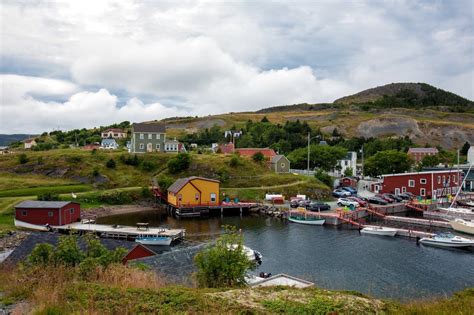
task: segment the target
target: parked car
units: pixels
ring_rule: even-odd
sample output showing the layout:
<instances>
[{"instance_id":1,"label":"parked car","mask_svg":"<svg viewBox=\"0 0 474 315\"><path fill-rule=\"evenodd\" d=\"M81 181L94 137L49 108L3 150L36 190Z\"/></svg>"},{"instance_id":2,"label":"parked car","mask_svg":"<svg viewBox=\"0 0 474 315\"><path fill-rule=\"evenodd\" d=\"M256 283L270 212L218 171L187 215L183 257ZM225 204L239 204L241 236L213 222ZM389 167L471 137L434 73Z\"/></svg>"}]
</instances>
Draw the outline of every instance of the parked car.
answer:
<instances>
[{"instance_id":1,"label":"parked car","mask_svg":"<svg viewBox=\"0 0 474 315\"><path fill-rule=\"evenodd\" d=\"M397 202L402 202L404 199L403 198L390 193L384 193L386 194L382 194L385 196L392 199Z\"/></svg>"},{"instance_id":2,"label":"parked car","mask_svg":"<svg viewBox=\"0 0 474 315\"><path fill-rule=\"evenodd\" d=\"M383 199L376 197L369 197L368 200L369 203L382 205L386 205L389 203Z\"/></svg>"},{"instance_id":3,"label":"parked car","mask_svg":"<svg viewBox=\"0 0 474 315\"><path fill-rule=\"evenodd\" d=\"M367 197L363 197L359 195L357 195L353 196L359 199L367 202L368 200L368 198Z\"/></svg>"},{"instance_id":4,"label":"parked car","mask_svg":"<svg viewBox=\"0 0 474 315\"><path fill-rule=\"evenodd\" d=\"M377 197L384 200L388 203L393 203L395 200L386 196L382 194L378 194L374 197Z\"/></svg>"},{"instance_id":5,"label":"parked car","mask_svg":"<svg viewBox=\"0 0 474 315\"><path fill-rule=\"evenodd\" d=\"M355 201L351 200L347 198L339 198L337 202L337 205L340 206L346 206L350 207L351 206L355 207L359 207L359 203Z\"/></svg>"},{"instance_id":6,"label":"parked car","mask_svg":"<svg viewBox=\"0 0 474 315\"><path fill-rule=\"evenodd\" d=\"M341 189L347 191L351 193L351 195L356 195L357 193L357 189L353 188L355 187L348 186L344 186L346 187L342 187Z\"/></svg>"},{"instance_id":7,"label":"parked car","mask_svg":"<svg viewBox=\"0 0 474 315\"><path fill-rule=\"evenodd\" d=\"M410 194L406 193L402 193L397 196L401 198L404 200L409 200L413 198Z\"/></svg>"},{"instance_id":8,"label":"parked car","mask_svg":"<svg viewBox=\"0 0 474 315\"><path fill-rule=\"evenodd\" d=\"M312 201L307 207L308 210L311 211L326 211L331 209L330 205L321 201Z\"/></svg>"},{"instance_id":9,"label":"parked car","mask_svg":"<svg viewBox=\"0 0 474 315\"><path fill-rule=\"evenodd\" d=\"M351 193L348 191L340 189L335 189L332 193L333 196L338 198L343 197L351 196Z\"/></svg>"},{"instance_id":10,"label":"parked car","mask_svg":"<svg viewBox=\"0 0 474 315\"><path fill-rule=\"evenodd\" d=\"M302 207L306 208L311 202L311 200L300 200L299 203L298 203L300 207Z\"/></svg>"},{"instance_id":11,"label":"parked car","mask_svg":"<svg viewBox=\"0 0 474 315\"><path fill-rule=\"evenodd\" d=\"M355 201L355 202L359 203L360 206L365 207L367 206L367 202L366 201L359 198L355 196L350 196L352 197L347 197L347 199Z\"/></svg>"},{"instance_id":12,"label":"parked car","mask_svg":"<svg viewBox=\"0 0 474 315\"><path fill-rule=\"evenodd\" d=\"M294 199L290 201L290 207L293 208L297 208L299 205L299 201L298 199Z\"/></svg>"}]
</instances>

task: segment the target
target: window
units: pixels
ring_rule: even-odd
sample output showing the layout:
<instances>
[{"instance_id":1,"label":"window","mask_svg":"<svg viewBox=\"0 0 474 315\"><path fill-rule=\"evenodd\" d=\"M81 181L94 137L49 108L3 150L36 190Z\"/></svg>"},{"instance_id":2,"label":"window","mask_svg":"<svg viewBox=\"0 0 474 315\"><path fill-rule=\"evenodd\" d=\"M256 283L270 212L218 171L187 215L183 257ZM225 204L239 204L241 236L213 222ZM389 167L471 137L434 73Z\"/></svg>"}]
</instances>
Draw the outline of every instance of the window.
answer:
<instances>
[{"instance_id":1,"label":"window","mask_svg":"<svg viewBox=\"0 0 474 315\"><path fill-rule=\"evenodd\" d=\"M420 180L420 184L426 184L427 182L428 181L424 178L423 178L421 179Z\"/></svg>"},{"instance_id":2,"label":"window","mask_svg":"<svg viewBox=\"0 0 474 315\"><path fill-rule=\"evenodd\" d=\"M140 133L140 139L144 140L142 139L144 139L144 134L142 133Z\"/></svg>"},{"instance_id":3,"label":"window","mask_svg":"<svg viewBox=\"0 0 474 315\"><path fill-rule=\"evenodd\" d=\"M71 208L70 211L71 214L74 214L74 208Z\"/></svg>"},{"instance_id":4,"label":"window","mask_svg":"<svg viewBox=\"0 0 474 315\"><path fill-rule=\"evenodd\" d=\"M421 188L420 191L420 196L425 196L426 194L426 189L425 188Z\"/></svg>"},{"instance_id":5,"label":"window","mask_svg":"<svg viewBox=\"0 0 474 315\"><path fill-rule=\"evenodd\" d=\"M139 147L142 151L144 149L144 145L142 142L139 146Z\"/></svg>"},{"instance_id":6,"label":"window","mask_svg":"<svg viewBox=\"0 0 474 315\"><path fill-rule=\"evenodd\" d=\"M211 203L212 202L216 202L216 194L215 193L211 193L210 196Z\"/></svg>"},{"instance_id":7,"label":"window","mask_svg":"<svg viewBox=\"0 0 474 315\"><path fill-rule=\"evenodd\" d=\"M404 185L402 188L402 193L405 193L406 192L406 188Z\"/></svg>"},{"instance_id":8,"label":"window","mask_svg":"<svg viewBox=\"0 0 474 315\"><path fill-rule=\"evenodd\" d=\"M454 175L452 175L452 179L454 183L456 180L456 176Z\"/></svg>"},{"instance_id":9,"label":"window","mask_svg":"<svg viewBox=\"0 0 474 315\"><path fill-rule=\"evenodd\" d=\"M196 193L195 196L195 200L198 201L199 199L199 193Z\"/></svg>"},{"instance_id":10,"label":"window","mask_svg":"<svg viewBox=\"0 0 474 315\"><path fill-rule=\"evenodd\" d=\"M28 211L24 210L22 211L21 212L22 217L23 216L27 216L27 212Z\"/></svg>"},{"instance_id":11,"label":"window","mask_svg":"<svg viewBox=\"0 0 474 315\"><path fill-rule=\"evenodd\" d=\"M119 136L118 133L114 133L114 136L117 137Z\"/></svg>"},{"instance_id":12,"label":"window","mask_svg":"<svg viewBox=\"0 0 474 315\"><path fill-rule=\"evenodd\" d=\"M441 176L438 176L438 184L441 184Z\"/></svg>"},{"instance_id":13,"label":"window","mask_svg":"<svg viewBox=\"0 0 474 315\"><path fill-rule=\"evenodd\" d=\"M182 194L179 194L178 196L178 200L181 201L182 199Z\"/></svg>"},{"instance_id":14,"label":"window","mask_svg":"<svg viewBox=\"0 0 474 315\"><path fill-rule=\"evenodd\" d=\"M49 211L48 214L49 217L53 217L53 211Z\"/></svg>"},{"instance_id":15,"label":"window","mask_svg":"<svg viewBox=\"0 0 474 315\"><path fill-rule=\"evenodd\" d=\"M156 139L158 139L159 140L161 135L159 133L156 135Z\"/></svg>"},{"instance_id":16,"label":"window","mask_svg":"<svg viewBox=\"0 0 474 315\"><path fill-rule=\"evenodd\" d=\"M285 163L281 163L281 168L285 168L286 164Z\"/></svg>"},{"instance_id":17,"label":"window","mask_svg":"<svg viewBox=\"0 0 474 315\"><path fill-rule=\"evenodd\" d=\"M148 134L148 139L152 139L152 134Z\"/></svg>"},{"instance_id":18,"label":"window","mask_svg":"<svg viewBox=\"0 0 474 315\"><path fill-rule=\"evenodd\" d=\"M415 181L413 180L409 180L408 185L410 187L415 187Z\"/></svg>"},{"instance_id":19,"label":"window","mask_svg":"<svg viewBox=\"0 0 474 315\"><path fill-rule=\"evenodd\" d=\"M447 189L447 193L448 195L451 194L451 187L448 187Z\"/></svg>"},{"instance_id":20,"label":"window","mask_svg":"<svg viewBox=\"0 0 474 315\"><path fill-rule=\"evenodd\" d=\"M156 149L159 150L160 148L160 144L156 144Z\"/></svg>"},{"instance_id":21,"label":"window","mask_svg":"<svg viewBox=\"0 0 474 315\"><path fill-rule=\"evenodd\" d=\"M446 182L446 178L443 174L443 181L442 181L444 185Z\"/></svg>"}]
</instances>

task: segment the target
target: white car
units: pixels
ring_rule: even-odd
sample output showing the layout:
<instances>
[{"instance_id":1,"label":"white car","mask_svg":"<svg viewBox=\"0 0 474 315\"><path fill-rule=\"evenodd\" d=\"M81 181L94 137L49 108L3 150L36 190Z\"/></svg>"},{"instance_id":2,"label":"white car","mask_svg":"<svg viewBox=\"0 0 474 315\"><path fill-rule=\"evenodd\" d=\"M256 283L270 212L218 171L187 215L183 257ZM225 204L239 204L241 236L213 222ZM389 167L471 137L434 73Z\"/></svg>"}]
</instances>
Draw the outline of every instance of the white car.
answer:
<instances>
[{"instance_id":1,"label":"white car","mask_svg":"<svg viewBox=\"0 0 474 315\"><path fill-rule=\"evenodd\" d=\"M359 207L359 203L355 201L345 198L339 198L337 202L337 205L340 206L348 206L348 207L352 206L356 208Z\"/></svg>"}]
</instances>

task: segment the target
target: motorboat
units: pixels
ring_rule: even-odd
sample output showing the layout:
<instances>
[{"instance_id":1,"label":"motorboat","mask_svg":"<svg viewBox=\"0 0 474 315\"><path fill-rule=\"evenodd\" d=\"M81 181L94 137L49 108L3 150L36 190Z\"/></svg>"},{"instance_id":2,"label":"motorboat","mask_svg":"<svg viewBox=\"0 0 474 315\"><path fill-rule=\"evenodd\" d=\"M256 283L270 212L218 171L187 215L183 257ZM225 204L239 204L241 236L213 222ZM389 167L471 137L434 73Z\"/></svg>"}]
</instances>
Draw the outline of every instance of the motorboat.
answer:
<instances>
[{"instance_id":1,"label":"motorboat","mask_svg":"<svg viewBox=\"0 0 474 315\"><path fill-rule=\"evenodd\" d=\"M426 245L444 247L449 247L458 248L474 246L474 240L454 235L450 233L444 233L442 234L438 234L434 236L430 237L421 238L419 241L421 244Z\"/></svg>"},{"instance_id":2,"label":"motorboat","mask_svg":"<svg viewBox=\"0 0 474 315\"><path fill-rule=\"evenodd\" d=\"M446 211L447 213L458 214L474 214L474 211L470 209L466 208L454 207L449 207L447 208L439 208L439 210Z\"/></svg>"},{"instance_id":3,"label":"motorboat","mask_svg":"<svg viewBox=\"0 0 474 315\"><path fill-rule=\"evenodd\" d=\"M168 246L172 243L172 238L167 236L157 235L139 235L135 240L135 242L145 245L155 245Z\"/></svg>"},{"instance_id":4,"label":"motorboat","mask_svg":"<svg viewBox=\"0 0 474 315\"><path fill-rule=\"evenodd\" d=\"M452 228L456 231L457 231L474 235L474 221L470 220L466 220L457 218L457 219L454 220L449 222Z\"/></svg>"},{"instance_id":5,"label":"motorboat","mask_svg":"<svg viewBox=\"0 0 474 315\"><path fill-rule=\"evenodd\" d=\"M259 251L251 249L251 248L244 245L242 245L242 249L244 253L249 260L258 264L262 264L263 258L263 256ZM233 245L229 245L229 248L233 249L237 249L239 245L235 244L231 244Z\"/></svg>"},{"instance_id":6,"label":"motorboat","mask_svg":"<svg viewBox=\"0 0 474 315\"><path fill-rule=\"evenodd\" d=\"M392 237L396 235L398 231L397 229L388 227L376 226L367 226L362 229L359 231L363 234L379 235L386 236L390 236Z\"/></svg>"}]
</instances>

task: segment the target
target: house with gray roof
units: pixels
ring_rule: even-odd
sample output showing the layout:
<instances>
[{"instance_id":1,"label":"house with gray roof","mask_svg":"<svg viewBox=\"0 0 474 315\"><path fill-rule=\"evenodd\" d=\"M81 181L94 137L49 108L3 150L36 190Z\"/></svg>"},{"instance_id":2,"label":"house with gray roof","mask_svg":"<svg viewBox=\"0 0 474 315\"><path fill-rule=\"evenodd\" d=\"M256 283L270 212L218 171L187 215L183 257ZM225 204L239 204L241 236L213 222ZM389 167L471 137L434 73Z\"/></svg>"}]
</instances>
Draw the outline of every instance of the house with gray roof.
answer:
<instances>
[{"instance_id":1,"label":"house with gray roof","mask_svg":"<svg viewBox=\"0 0 474 315\"><path fill-rule=\"evenodd\" d=\"M108 139L102 139L100 149L115 150L119 148L119 146L115 139L111 138L106 138Z\"/></svg>"},{"instance_id":2,"label":"house with gray roof","mask_svg":"<svg viewBox=\"0 0 474 315\"><path fill-rule=\"evenodd\" d=\"M290 169L290 162L288 158L285 157L287 156L281 155L276 155L271 158L270 163L270 168L277 173L289 173Z\"/></svg>"},{"instance_id":3,"label":"house with gray roof","mask_svg":"<svg viewBox=\"0 0 474 315\"><path fill-rule=\"evenodd\" d=\"M165 124L157 122L152 122L150 123L136 123L132 124L132 128L131 145L130 152L133 153L160 152L165 152L166 132L166 128Z\"/></svg>"}]
</instances>

